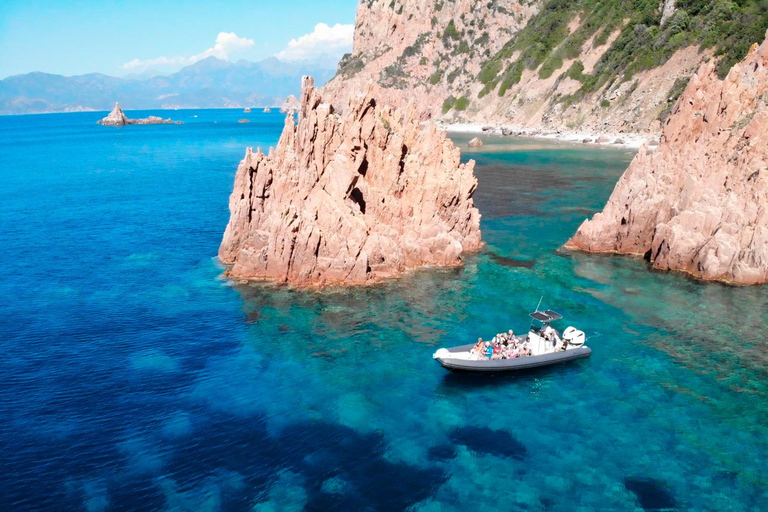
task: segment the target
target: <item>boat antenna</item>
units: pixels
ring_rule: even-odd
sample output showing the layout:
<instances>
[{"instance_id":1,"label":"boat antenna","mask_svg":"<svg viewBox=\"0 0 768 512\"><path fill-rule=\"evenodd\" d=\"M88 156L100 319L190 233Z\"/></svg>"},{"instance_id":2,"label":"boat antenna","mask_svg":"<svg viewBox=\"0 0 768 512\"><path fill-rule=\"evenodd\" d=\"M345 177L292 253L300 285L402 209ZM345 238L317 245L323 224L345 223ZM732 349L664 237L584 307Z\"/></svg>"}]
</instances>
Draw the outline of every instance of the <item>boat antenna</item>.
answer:
<instances>
[{"instance_id":1,"label":"boat antenna","mask_svg":"<svg viewBox=\"0 0 768 512\"><path fill-rule=\"evenodd\" d=\"M539 310L539 308L543 299L543 296L541 296L541 297L534 312L538 312ZM533 328L534 322L534 321L532 318L529 326L529 330Z\"/></svg>"}]
</instances>

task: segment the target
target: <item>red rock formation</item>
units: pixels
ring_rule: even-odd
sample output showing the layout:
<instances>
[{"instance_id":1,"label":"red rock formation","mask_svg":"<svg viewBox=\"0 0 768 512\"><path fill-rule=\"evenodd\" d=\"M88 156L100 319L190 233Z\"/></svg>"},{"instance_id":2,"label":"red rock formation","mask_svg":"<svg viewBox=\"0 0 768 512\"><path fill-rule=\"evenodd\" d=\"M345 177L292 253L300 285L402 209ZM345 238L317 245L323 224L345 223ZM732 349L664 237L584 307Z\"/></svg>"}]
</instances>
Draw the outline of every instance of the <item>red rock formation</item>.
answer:
<instances>
[{"instance_id":1,"label":"red rock formation","mask_svg":"<svg viewBox=\"0 0 768 512\"><path fill-rule=\"evenodd\" d=\"M399 275L407 269L429 265L459 265L465 252L481 248L479 225L480 216L471 199L477 183L473 173L474 162L460 165L460 151L435 126L419 127L414 110L394 110L377 104L369 89L351 98L343 116L335 114L332 106L323 102L310 77L304 77L298 125L289 113L278 147L268 155L248 149L238 169L230 202L231 215L219 252L220 259L231 267L228 274L238 279L268 279L299 285L364 284Z\"/></svg>"},{"instance_id":2,"label":"red rock formation","mask_svg":"<svg viewBox=\"0 0 768 512\"><path fill-rule=\"evenodd\" d=\"M734 66L723 81L715 75L715 62L705 63L693 77L666 124L659 147L651 153L641 150L617 184L603 212L584 222L566 247L594 252L609 252L646 255L656 268L681 270L706 279L742 284L762 283L768 281L768 37L761 47L755 46L741 63Z\"/></svg>"},{"instance_id":3,"label":"red rock formation","mask_svg":"<svg viewBox=\"0 0 768 512\"><path fill-rule=\"evenodd\" d=\"M479 147L483 146L483 144L482 140L477 137L475 137L468 142L468 146L471 147Z\"/></svg>"}]
</instances>

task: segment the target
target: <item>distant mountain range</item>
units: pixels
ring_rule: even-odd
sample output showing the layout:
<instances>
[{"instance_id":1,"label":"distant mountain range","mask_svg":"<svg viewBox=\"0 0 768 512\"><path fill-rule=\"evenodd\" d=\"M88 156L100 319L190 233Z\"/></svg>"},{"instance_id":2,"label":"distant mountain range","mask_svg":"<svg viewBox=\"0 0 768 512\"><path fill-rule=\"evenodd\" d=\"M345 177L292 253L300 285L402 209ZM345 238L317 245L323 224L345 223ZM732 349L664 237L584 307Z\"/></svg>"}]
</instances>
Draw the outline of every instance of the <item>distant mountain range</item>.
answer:
<instances>
[{"instance_id":1,"label":"distant mountain range","mask_svg":"<svg viewBox=\"0 0 768 512\"><path fill-rule=\"evenodd\" d=\"M97 73L69 77L39 72L13 76L0 80L0 115L98 110L110 110L118 100L125 109L146 109L252 107L279 106L288 95L300 93L300 77L307 74L315 76L315 83L321 85L334 76L335 70L326 58L310 63L285 62L272 57L259 62L243 61L231 62L209 57L168 76L156 76L149 78L119 78Z\"/></svg>"}]
</instances>

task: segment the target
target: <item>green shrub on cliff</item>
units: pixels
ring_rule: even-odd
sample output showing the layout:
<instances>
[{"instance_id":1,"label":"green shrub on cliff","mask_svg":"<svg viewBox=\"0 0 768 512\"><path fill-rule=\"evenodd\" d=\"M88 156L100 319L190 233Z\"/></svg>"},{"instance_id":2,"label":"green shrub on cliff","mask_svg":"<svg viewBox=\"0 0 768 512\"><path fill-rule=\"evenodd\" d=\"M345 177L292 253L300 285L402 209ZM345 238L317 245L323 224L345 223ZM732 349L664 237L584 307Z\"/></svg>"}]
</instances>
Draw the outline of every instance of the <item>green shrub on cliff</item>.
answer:
<instances>
[{"instance_id":1,"label":"green shrub on cliff","mask_svg":"<svg viewBox=\"0 0 768 512\"><path fill-rule=\"evenodd\" d=\"M449 23L445 29L442 38L444 42L451 40L458 40L462 37L460 33L456 27L453 20L450 20Z\"/></svg>"},{"instance_id":2,"label":"green shrub on cliff","mask_svg":"<svg viewBox=\"0 0 768 512\"><path fill-rule=\"evenodd\" d=\"M465 111L468 106L470 102L470 100L466 97L462 97L457 99L454 105L455 110L460 111Z\"/></svg>"},{"instance_id":3,"label":"green shrub on cliff","mask_svg":"<svg viewBox=\"0 0 768 512\"><path fill-rule=\"evenodd\" d=\"M594 35L593 46L603 46L618 29L618 35L596 64L591 74L583 75L583 69L569 68L567 75L583 83L577 96L584 96L615 80L629 80L637 73L663 64L679 49L692 45L714 49L719 59L717 71L722 78L733 65L745 56L751 44L762 41L768 28L768 0L677 0L677 11L662 26L658 0L548 0L525 27L512 36L503 47L483 64L477 79L485 86L479 96L485 95L501 83L499 94L503 95L514 82L519 69L537 69L540 78L547 78L562 67L564 60L579 58L585 43ZM570 33L569 24L575 19L579 20L578 28Z\"/></svg>"},{"instance_id":4,"label":"green shrub on cliff","mask_svg":"<svg viewBox=\"0 0 768 512\"><path fill-rule=\"evenodd\" d=\"M445 114L451 110L456 102L456 98L455 97L451 95L444 100L442 107L442 114Z\"/></svg>"},{"instance_id":5,"label":"green shrub on cliff","mask_svg":"<svg viewBox=\"0 0 768 512\"><path fill-rule=\"evenodd\" d=\"M573 62L566 74L570 78L582 82L584 79L583 70L584 72L584 65L580 60L576 60L578 61Z\"/></svg>"}]
</instances>

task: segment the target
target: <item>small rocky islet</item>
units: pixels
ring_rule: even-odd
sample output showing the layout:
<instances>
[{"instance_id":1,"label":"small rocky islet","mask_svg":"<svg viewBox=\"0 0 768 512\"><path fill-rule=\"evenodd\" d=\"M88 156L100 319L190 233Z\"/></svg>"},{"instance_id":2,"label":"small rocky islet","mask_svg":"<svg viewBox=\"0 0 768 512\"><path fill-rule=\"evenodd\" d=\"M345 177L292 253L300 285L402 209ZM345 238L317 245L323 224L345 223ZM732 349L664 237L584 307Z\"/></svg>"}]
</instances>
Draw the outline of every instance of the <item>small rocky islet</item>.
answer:
<instances>
[{"instance_id":1,"label":"small rocky islet","mask_svg":"<svg viewBox=\"0 0 768 512\"><path fill-rule=\"evenodd\" d=\"M111 112L105 117L98 121L96 123L105 126L145 125L162 124L184 124L180 121L174 121L170 118L164 119L158 116L149 116L145 118L135 119L131 119L126 116L120 106L119 102L116 102L115 106Z\"/></svg>"},{"instance_id":2,"label":"small rocky islet","mask_svg":"<svg viewBox=\"0 0 768 512\"><path fill-rule=\"evenodd\" d=\"M460 266L466 253L481 249L480 214L471 199L478 183L473 174L474 162L460 163L460 150L434 125L422 129L413 109L395 109L379 104L369 88L350 98L344 114L337 114L332 104L324 102L311 77L304 77L298 123L289 112L278 146L267 154L249 149L238 168L230 201L230 218L219 251L219 259L229 266L228 276L239 279L265 279L298 285L367 284L398 276L409 269L433 265Z\"/></svg>"}]
</instances>

